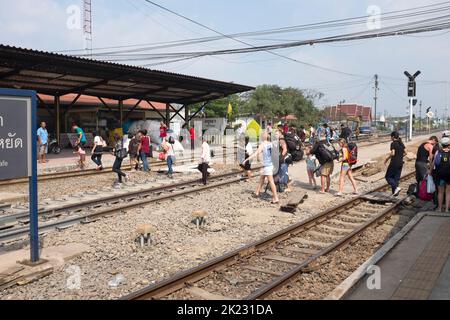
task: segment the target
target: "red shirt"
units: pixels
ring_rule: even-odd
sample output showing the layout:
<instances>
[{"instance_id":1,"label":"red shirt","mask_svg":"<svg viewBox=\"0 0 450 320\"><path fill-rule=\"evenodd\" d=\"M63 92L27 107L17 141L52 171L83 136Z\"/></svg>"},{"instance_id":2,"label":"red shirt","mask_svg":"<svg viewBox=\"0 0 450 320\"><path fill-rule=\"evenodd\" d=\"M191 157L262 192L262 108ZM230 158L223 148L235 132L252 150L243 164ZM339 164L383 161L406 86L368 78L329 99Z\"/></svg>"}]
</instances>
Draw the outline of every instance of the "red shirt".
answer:
<instances>
[{"instance_id":1,"label":"red shirt","mask_svg":"<svg viewBox=\"0 0 450 320\"><path fill-rule=\"evenodd\" d=\"M195 140L195 130L196 129L192 128L188 131L190 132L190 136L191 140Z\"/></svg>"},{"instance_id":2,"label":"red shirt","mask_svg":"<svg viewBox=\"0 0 450 320\"><path fill-rule=\"evenodd\" d=\"M147 136L143 136L141 139L141 152L148 154L150 153L150 138Z\"/></svg>"},{"instance_id":3,"label":"red shirt","mask_svg":"<svg viewBox=\"0 0 450 320\"><path fill-rule=\"evenodd\" d=\"M167 127L161 126L160 129L160 137L163 138L167 137Z\"/></svg>"},{"instance_id":4,"label":"red shirt","mask_svg":"<svg viewBox=\"0 0 450 320\"><path fill-rule=\"evenodd\" d=\"M286 123L283 128L284 129L284 133L288 133L289 131L289 127Z\"/></svg>"}]
</instances>

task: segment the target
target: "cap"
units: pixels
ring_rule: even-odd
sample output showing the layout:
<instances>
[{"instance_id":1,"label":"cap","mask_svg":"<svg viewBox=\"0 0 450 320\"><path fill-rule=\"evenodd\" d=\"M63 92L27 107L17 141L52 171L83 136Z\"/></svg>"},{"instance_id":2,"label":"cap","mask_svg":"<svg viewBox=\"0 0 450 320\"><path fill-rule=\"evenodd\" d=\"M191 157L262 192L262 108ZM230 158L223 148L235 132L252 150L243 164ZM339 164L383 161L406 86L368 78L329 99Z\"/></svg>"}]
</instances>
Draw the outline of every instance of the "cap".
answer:
<instances>
[{"instance_id":1,"label":"cap","mask_svg":"<svg viewBox=\"0 0 450 320\"><path fill-rule=\"evenodd\" d=\"M442 144L440 145L446 146L450 145L450 137L446 137L442 138L440 143Z\"/></svg>"}]
</instances>

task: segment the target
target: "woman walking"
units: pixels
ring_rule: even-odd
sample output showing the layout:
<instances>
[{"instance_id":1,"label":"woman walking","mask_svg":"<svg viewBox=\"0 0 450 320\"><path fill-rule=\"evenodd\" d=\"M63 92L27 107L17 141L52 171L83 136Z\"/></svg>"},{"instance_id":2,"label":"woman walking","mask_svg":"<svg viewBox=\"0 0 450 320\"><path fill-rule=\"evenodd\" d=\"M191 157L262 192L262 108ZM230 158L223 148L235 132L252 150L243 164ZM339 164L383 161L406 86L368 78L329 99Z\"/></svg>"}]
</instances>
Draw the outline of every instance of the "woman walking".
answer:
<instances>
[{"instance_id":1,"label":"woman walking","mask_svg":"<svg viewBox=\"0 0 450 320\"><path fill-rule=\"evenodd\" d=\"M272 203L274 204L279 203L279 199L274 181L273 174L274 167L272 159L273 148L273 144L269 140L269 135L267 132L263 132L263 143L259 147L255 153L246 160L245 159L244 164L256 158L262 154L263 158L263 167L260 179L255 195L258 198L262 189L266 178L268 179L269 183L272 193L272 198L273 196Z\"/></svg>"},{"instance_id":2,"label":"woman walking","mask_svg":"<svg viewBox=\"0 0 450 320\"><path fill-rule=\"evenodd\" d=\"M139 154L141 158L143 165L143 169L146 173L150 171L148 160L149 155L150 157L150 143L151 145L150 137L146 135L148 134L147 130L144 130L140 131L141 136L139 148Z\"/></svg>"},{"instance_id":3,"label":"woman walking","mask_svg":"<svg viewBox=\"0 0 450 320\"><path fill-rule=\"evenodd\" d=\"M122 182L122 178L125 178L125 182L129 181L128 180L128 175L121 171L121 167L123 160L127 155L127 151L126 150L123 146L123 141L119 134L118 136L117 133L114 138L115 142L114 152L115 160L112 170L113 172L117 173L118 177L118 183L121 184Z\"/></svg>"},{"instance_id":4,"label":"woman walking","mask_svg":"<svg viewBox=\"0 0 450 320\"><path fill-rule=\"evenodd\" d=\"M171 180L173 177L173 166L175 155L173 145L175 142L173 137L169 137L168 139L164 139L162 145L163 148L165 152L168 169L168 176Z\"/></svg>"},{"instance_id":5,"label":"woman walking","mask_svg":"<svg viewBox=\"0 0 450 320\"><path fill-rule=\"evenodd\" d=\"M248 159L253 154L253 150L252 146L250 142L250 138L247 136L245 137L244 148L245 156L244 161ZM240 165L242 169L246 172L247 176L247 181L252 178L251 163L249 162L245 162L245 164L243 163Z\"/></svg>"},{"instance_id":6,"label":"woman walking","mask_svg":"<svg viewBox=\"0 0 450 320\"><path fill-rule=\"evenodd\" d=\"M339 144L341 148L341 156L339 160L342 163L341 168L339 184L339 192L335 196L342 196L344 189L345 178L347 175L352 185L354 190L353 194L357 195L358 193L356 182L353 176L352 171L352 166L350 163L350 155L351 155L348 144L346 139L339 139Z\"/></svg>"},{"instance_id":7,"label":"woman walking","mask_svg":"<svg viewBox=\"0 0 450 320\"><path fill-rule=\"evenodd\" d=\"M441 141L442 149L436 153L434 162L435 168L434 170L436 171L438 180L438 206L436 210L439 212L442 212L444 201L445 196L445 212L449 213L450 205L450 138L444 137Z\"/></svg>"},{"instance_id":8,"label":"woman walking","mask_svg":"<svg viewBox=\"0 0 450 320\"><path fill-rule=\"evenodd\" d=\"M138 133L134 138L132 134L129 134L129 140L130 138L128 149L128 153L130 157L130 162L131 170L132 172L137 170L138 168L139 163L138 156L138 152L140 141L140 137Z\"/></svg>"},{"instance_id":9,"label":"woman walking","mask_svg":"<svg viewBox=\"0 0 450 320\"><path fill-rule=\"evenodd\" d=\"M102 160L103 150L103 149L106 145L105 141L103 139L99 134L95 133L94 134L94 146L93 146L91 159L97 166L97 170L103 170Z\"/></svg>"},{"instance_id":10,"label":"woman walking","mask_svg":"<svg viewBox=\"0 0 450 320\"><path fill-rule=\"evenodd\" d=\"M389 156L385 159L385 165L390 160L389 166L387 170L385 178L392 189L392 194L397 197L400 194L401 188L399 188L399 183L404 163L403 159L406 154L405 151L405 146L402 141L398 132L394 130L391 134L392 143L390 148L391 152Z\"/></svg>"}]
</instances>

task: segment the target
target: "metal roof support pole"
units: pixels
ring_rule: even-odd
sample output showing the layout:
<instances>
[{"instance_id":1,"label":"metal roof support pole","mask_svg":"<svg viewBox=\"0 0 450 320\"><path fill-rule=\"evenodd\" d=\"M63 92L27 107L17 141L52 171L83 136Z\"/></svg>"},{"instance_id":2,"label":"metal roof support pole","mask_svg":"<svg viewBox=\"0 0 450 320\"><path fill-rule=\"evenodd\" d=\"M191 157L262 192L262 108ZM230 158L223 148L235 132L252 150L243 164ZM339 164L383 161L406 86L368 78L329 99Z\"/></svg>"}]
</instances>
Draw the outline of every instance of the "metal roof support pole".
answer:
<instances>
[{"instance_id":1,"label":"metal roof support pole","mask_svg":"<svg viewBox=\"0 0 450 320\"><path fill-rule=\"evenodd\" d=\"M158 113L158 114L161 118L164 122L165 121L165 117L164 116L151 102L151 101L146 100L146 101L153 110Z\"/></svg>"},{"instance_id":2,"label":"metal roof support pole","mask_svg":"<svg viewBox=\"0 0 450 320\"><path fill-rule=\"evenodd\" d=\"M124 117L123 116L123 100L119 100L119 114L120 120L119 118L120 124L120 128L123 128L123 121Z\"/></svg>"},{"instance_id":3,"label":"metal roof support pole","mask_svg":"<svg viewBox=\"0 0 450 320\"><path fill-rule=\"evenodd\" d=\"M186 104L184 107L185 109L185 124L188 126L190 126L189 115L189 105Z\"/></svg>"},{"instance_id":4,"label":"metal roof support pole","mask_svg":"<svg viewBox=\"0 0 450 320\"><path fill-rule=\"evenodd\" d=\"M131 115L135 109L137 109L142 101L143 100L138 100L138 101L125 116L123 119L123 121L126 121Z\"/></svg>"},{"instance_id":5,"label":"metal roof support pole","mask_svg":"<svg viewBox=\"0 0 450 320\"><path fill-rule=\"evenodd\" d=\"M55 96L54 99L54 103L56 114L55 113L56 123L56 138L59 144L60 140L60 135L61 131L60 120L61 115L60 114L60 96Z\"/></svg>"},{"instance_id":6,"label":"metal roof support pole","mask_svg":"<svg viewBox=\"0 0 450 320\"><path fill-rule=\"evenodd\" d=\"M165 119L164 119L167 126L168 127L170 127L170 105L168 102L166 105L166 114Z\"/></svg>"},{"instance_id":7,"label":"metal roof support pole","mask_svg":"<svg viewBox=\"0 0 450 320\"><path fill-rule=\"evenodd\" d=\"M211 101L207 101L200 107L199 108L195 113L188 118L188 122L189 122L197 116L200 112L204 112L204 110L209 103Z\"/></svg>"},{"instance_id":8,"label":"metal roof support pole","mask_svg":"<svg viewBox=\"0 0 450 320\"><path fill-rule=\"evenodd\" d=\"M184 121L185 119L181 114L181 113L185 107L185 105L183 105L179 110L175 110L175 113L170 119L171 122L175 117L179 115Z\"/></svg>"},{"instance_id":9,"label":"metal roof support pole","mask_svg":"<svg viewBox=\"0 0 450 320\"><path fill-rule=\"evenodd\" d=\"M37 95L37 99L40 105L44 106L48 112L50 116L54 117L55 115L51 108L38 96L40 95Z\"/></svg>"}]
</instances>

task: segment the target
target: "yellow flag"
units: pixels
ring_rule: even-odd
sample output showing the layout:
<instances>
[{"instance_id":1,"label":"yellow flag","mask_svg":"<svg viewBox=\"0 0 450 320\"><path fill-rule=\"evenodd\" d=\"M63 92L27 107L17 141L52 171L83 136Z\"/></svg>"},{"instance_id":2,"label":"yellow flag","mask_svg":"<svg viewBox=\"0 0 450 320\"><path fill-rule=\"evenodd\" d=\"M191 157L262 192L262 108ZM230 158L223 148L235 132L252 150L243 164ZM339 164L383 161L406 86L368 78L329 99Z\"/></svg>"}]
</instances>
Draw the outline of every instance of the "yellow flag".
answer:
<instances>
[{"instance_id":1,"label":"yellow flag","mask_svg":"<svg viewBox=\"0 0 450 320\"><path fill-rule=\"evenodd\" d=\"M230 102L228 106L228 115L231 115L233 112L233 108L231 102Z\"/></svg>"}]
</instances>

